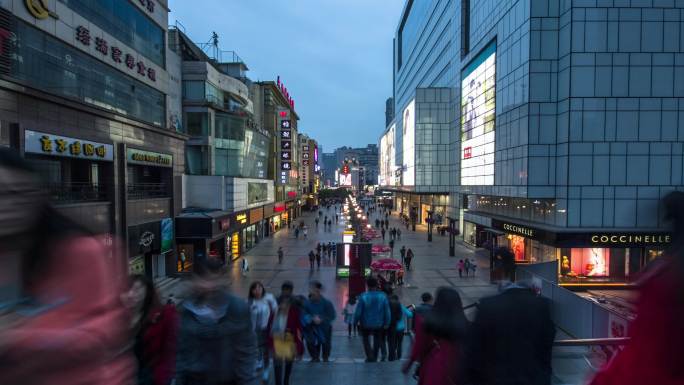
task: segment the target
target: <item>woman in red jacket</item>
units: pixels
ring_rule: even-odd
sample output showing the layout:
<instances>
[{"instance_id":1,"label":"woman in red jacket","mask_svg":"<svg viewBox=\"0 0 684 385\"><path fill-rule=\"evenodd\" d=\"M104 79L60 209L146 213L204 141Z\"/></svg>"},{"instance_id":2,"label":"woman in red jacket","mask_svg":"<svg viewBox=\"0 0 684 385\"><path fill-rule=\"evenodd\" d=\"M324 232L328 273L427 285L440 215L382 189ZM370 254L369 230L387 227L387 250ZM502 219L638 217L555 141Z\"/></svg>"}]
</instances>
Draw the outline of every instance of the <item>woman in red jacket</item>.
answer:
<instances>
[{"instance_id":1,"label":"woman in red jacket","mask_svg":"<svg viewBox=\"0 0 684 385\"><path fill-rule=\"evenodd\" d=\"M447 287L438 289L434 306L425 316L423 323L416 331L416 337L409 360L402 369L406 375L414 362L420 362L420 367L418 371L419 385L456 385L461 347L467 324L460 296L456 290Z\"/></svg>"},{"instance_id":2,"label":"woman in red jacket","mask_svg":"<svg viewBox=\"0 0 684 385\"><path fill-rule=\"evenodd\" d=\"M637 308L637 317L628 330L631 340L627 346L610 361L604 369L592 380L591 385L638 385L647 384L670 385L684 385L684 379L684 192L679 191L668 194L663 201L667 219L671 221L673 228L672 245L666 256L654 262L641 278L641 293Z\"/></svg>"},{"instance_id":3,"label":"woman in red jacket","mask_svg":"<svg viewBox=\"0 0 684 385\"><path fill-rule=\"evenodd\" d=\"M304 352L302 337L302 324L300 316L300 311L295 299L289 295L282 295L278 300L278 310L272 314L269 323L269 346L272 352L275 378L275 385L289 385L292 368L295 358L300 357Z\"/></svg>"},{"instance_id":4,"label":"woman in red jacket","mask_svg":"<svg viewBox=\"0 0 684 385\"><path fill-rule=\"evenodd\" d=\"M131 285L124 297L126 305L131 311L131 325L135 338L134 352L138 362L138 385L169 385L174 375L176 352L176 341L179 322L176 309L173 304L161 305L157 292L151 280L143 275L133 275L131 279Z\"/></svg>"}]
</instances>

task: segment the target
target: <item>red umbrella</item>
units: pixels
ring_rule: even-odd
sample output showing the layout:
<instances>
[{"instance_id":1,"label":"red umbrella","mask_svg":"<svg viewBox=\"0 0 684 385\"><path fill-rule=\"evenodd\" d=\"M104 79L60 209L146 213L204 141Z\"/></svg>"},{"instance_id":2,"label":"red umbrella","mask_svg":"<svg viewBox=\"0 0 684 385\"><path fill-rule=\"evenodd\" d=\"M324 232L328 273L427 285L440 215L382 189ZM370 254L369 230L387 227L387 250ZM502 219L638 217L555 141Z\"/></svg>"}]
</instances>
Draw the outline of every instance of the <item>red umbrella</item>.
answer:
<instances>
[{"instance_id":1,"label":"red umbrella","mask_svg":"<svg viewBox=\"0 0 684 385\"><path fill-rule=\"evenodd\" d=\"M391 248L389 246L381 244L374 244L376 245L372 245L372 253L380 253L387 252L391 251Z\"/></svg>"},{"instance_id":2,"label":"red umbrella","mask_svg":"<svg viewBox=\"0 0 684 385\"><path fill-rule=\"evenodd\" d=\"M381 259L371 262L371 269L379 271L398 271L402 270L402 266L400 262L394 259L387 258L385 259Z\"/></svg>"}]
</instances>

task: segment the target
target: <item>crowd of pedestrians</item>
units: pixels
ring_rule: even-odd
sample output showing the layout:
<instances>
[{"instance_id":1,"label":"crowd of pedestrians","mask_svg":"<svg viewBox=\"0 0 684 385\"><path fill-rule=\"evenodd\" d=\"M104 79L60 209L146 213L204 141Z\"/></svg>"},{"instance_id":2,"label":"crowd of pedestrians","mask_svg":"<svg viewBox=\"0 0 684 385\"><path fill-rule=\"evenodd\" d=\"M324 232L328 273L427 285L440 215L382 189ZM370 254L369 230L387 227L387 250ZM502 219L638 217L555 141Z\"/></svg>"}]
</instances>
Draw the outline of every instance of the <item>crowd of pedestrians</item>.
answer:
<instances>
[{"instance_id":1,"label":"crowd of pedestrians","mask_svg":"<svg viewBox=\"0 0 684 385\"><path fill-rule=\"evenodd\" d=\"M150 278L125 272L117 243L93 235L52 208L30 165L15 153L0 148L0 254L3 264L0 316L0 374L1 384L214 385L253 385L273 379L276 385L289 385L294 363L308 350L312 362L330 361L332 348L332 326L338 313L319 282L311 281L307 295L295 295L293 282L283 282L279 296L269 293L261 282L253 282L245 299L232 294L225 264L213 257L193 265L194 275L188 281L187 292L180 303L162 302ZM349 301L342 312L351 337L357 327L362 339L367 362L402 359L404 334L411 329L415 336L407 361L402 366L403 372L416 374L420 385L456 384L471 385L518 384L549 385L552 377L551 352L556 329L551 318L551 304L523 282L514 282L514 269L503 269L499 294L480 300L472 321L467 320L458 290L449 287L439 288L435 294L423 293L420 305L406 307L373 276L366 281L367 291ZM636 320L630 325L631 342L589 381L591 385L683 384L682 365L684 349L684 192L670 193L663 202L664 218L673 222L672 248L646 271L641 280ZM413 252L407 248L402 254L408 269ZM321 244L312 261L326 249ZM284 251L279 248L278 260L282 262Z\"/></svg>"}]
</instances>

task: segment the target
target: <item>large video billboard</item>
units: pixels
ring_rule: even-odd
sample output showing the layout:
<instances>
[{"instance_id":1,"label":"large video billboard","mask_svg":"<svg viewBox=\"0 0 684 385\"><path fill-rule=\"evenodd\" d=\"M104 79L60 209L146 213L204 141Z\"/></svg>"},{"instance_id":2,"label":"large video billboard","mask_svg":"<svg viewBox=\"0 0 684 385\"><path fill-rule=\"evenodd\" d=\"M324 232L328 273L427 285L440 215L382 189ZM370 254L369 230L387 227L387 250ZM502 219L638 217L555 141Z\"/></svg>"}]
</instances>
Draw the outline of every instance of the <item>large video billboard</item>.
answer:
<instances>
[{"instance_id":1,"label":"large video billboard","mask_svg":"<svg viewBox=\"0 0 684 385\"><path fill-rule=\"evenodd\" d=\"M379 184L384 186L393 185L395 166L395 133L396 125L392 124L386 133L381 137L380 146L380 169Z\"/></svg>"},{"instance_id":2,"label":"large video billboard","mask_svg":"<svg viewBox=\"0 0 684 385\"><path fill-rule=\"evenodd\" d=\"M402 128L403 140L402 144L403 162L402 166L403 170L402 175L403 177L402 186L413 186L415 183L415 98L405 108L402 115Z\"/></svg>"},{"instance_id":3,"label":"large video billboard","mask_svg":"<svg viewBox=\"0 0 684 385\"><path fill-rule=\"evenodd\" d=\"M462 72L461 93L461 185L494 185L495 125L496 48L496 44L492 43L479 54Z\"/></svg>"}]
</instances>

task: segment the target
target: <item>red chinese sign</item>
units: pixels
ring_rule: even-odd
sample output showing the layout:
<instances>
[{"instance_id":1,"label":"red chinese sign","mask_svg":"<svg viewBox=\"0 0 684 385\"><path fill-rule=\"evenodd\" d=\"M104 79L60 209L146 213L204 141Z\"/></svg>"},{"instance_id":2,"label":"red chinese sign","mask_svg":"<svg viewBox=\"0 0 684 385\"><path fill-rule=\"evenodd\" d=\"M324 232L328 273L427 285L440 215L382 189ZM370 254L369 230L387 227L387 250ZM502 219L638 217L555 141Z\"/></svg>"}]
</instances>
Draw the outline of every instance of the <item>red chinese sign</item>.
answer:
<instances>
[{"instance_id":1,"label":"red chinese sign","mask_svg":"<svg viewBox=\"0 0 684 385\"><path fill-rule=\"evenodd\" d=\"M467 147L463 149L463 159L468 159L472 157L472 147Z\"/></svg>"},{"instance_id":2,"label":"red chinese sign","mask_svg":"<svg viewBox=\"0 0 684 385\"><path fill-rule=\"evenodd\" d=\"M285 97L289 104L292 109L294 110L295 104L294 99L290 96L288 91L287 89L281 81L279 76L277 76L277 85L280 90Z\"/></svg>"},{"instance_id":3,"label":"red chinese sign","mask_svg":"<svg viewBox=\"0 0 684 385\"><path fill-rule=\"evenodd\" d=\"M126 53L125 56L120 48L115 46L110 47L108 43L105 39L96 36L95 41L95 46L97 51L106 56L110 56L111 60L116 64L125 62L126 67L132 70L135 69L138 74L142 76L145 76L151 80L156 82L156 71L152 68L147 67L142 60L136 61L134 56L130 53ZM87 46L91 46L91 37L89 29L83 26L76 27L76 40ZM151 0L147 0L148 10L153 13L154 7L154 2ZM142 4L146 1L140 0Z\"/></svg>"}]
</instances>

